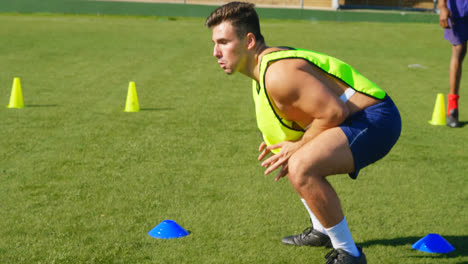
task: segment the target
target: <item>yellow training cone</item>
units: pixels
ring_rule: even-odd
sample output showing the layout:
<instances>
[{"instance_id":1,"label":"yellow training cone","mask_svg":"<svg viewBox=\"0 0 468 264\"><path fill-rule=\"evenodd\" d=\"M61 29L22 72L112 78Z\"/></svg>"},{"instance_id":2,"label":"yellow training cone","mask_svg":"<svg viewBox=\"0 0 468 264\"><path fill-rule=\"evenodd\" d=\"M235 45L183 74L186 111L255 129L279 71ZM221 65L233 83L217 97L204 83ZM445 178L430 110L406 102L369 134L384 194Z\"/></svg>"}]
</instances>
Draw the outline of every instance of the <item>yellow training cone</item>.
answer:
<instances>
[{"instance_id":1,"label":"yellow training cone","mask_svg":"<svg viewBox=\"0 0 468 264\"><path fill-rule=\"evenodd\" d=\"M137 96L135 84L134 82L130 82L129 84L127 96L125 110L123 111L128 112L137 112L140 110Z\"/></svg>"},{"instance_id":2,"label":"yellow training cone","mask_svg":"<svg viewBox=\"0 0 468 264\"><path fill-rule=\"evenodd\" d=\"M9 105L6 107L11 108L23 108L24 106L23 98L22 93L20 79L20 78L15 77L17 78L14 78L11 92L10 97Z\"/></svg>"},{"instance_id":3,"label":"yellow training cone","mask_svg":"<svg viewBox=\"0 0 468 264\"><path fill-rule=\"evenodd\" d=\"M446 118L445 109L444 96L442 93L438 93L437 96L435 105L432 117L432 120L429 121L430 124L435 125L446 125Z\"/></svg>"}]
</instances>

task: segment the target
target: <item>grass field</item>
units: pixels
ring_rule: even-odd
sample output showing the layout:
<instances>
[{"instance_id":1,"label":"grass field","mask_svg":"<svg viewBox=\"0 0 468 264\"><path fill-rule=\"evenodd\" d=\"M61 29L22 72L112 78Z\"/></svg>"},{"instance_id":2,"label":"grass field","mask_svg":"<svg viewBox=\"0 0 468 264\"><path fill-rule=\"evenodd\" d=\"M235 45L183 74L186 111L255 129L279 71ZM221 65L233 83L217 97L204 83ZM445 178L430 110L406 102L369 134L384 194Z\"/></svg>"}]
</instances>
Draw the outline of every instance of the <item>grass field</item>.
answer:
<instances>
[{"instance_id":1,"label":"grass field","mask_svg":"<svg viewBox=\"0 0 468 264\"><path fill-rule=\"evenodd\" d=\"M0 101L7 106L13 78L20 77L26 108L19 109L0 108L0 263L322 263L326 249L286 247L281 244L281 237L299 232L308 225L308 215L286 179L275 184L273 177L263 176L263 170L256 160L260 137L256 127L249 80L241 75L225 76L213 57L210 31L203 27L203 18L134 17L67 15L3 15L0 19ZM362 171L358 180L354 181L343 175L330 178L338 193L355 241L364 247L369 263L468 263L468 240L467 127L456 129L428 125L438 92L446 93L450 46L442 37L442 31L437 24L353 23L265 20L261 23L268 44L294 46L320 51L343 59L386 90L399 106L403 121L403 131L400 139L388 157ZM413 250L410 245L429 233L439 233L457 248L450 254L429 254ZM182 239L162 240L152 238L146 233L164 219L173 219L192 233ZM142 112L123 113L129 81L135 81ZM466 125L468 118L468 73L465 69L461 92L461 120ZM407 67L413 64L423 65L418 68Z\"/></svg>"}]
</instances>

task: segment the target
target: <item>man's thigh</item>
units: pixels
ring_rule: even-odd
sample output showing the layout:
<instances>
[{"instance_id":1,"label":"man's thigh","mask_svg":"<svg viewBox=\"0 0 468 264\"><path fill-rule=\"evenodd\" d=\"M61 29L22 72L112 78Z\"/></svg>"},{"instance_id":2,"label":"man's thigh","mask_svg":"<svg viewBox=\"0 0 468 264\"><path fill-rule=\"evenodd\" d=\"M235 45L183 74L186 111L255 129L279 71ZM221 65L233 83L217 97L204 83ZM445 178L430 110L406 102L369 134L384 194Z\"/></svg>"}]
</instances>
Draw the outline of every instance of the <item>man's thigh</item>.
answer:
<instances>
[{"instance_id":1,"label":"man's thigh","mask_svg":"<svg viewBox=\"0 0 468 264\"><path fill-rule=\"evenodd\" d=\"M334 127L323 132L302 147L290 158L290 162L295 163L299 163L302 168L306 173L314 176L323 177L331 175L349 173L354 172L354 162L352 153L349 146L348 140L342 129L339 127Z\"/></svg>"}]
</instances>

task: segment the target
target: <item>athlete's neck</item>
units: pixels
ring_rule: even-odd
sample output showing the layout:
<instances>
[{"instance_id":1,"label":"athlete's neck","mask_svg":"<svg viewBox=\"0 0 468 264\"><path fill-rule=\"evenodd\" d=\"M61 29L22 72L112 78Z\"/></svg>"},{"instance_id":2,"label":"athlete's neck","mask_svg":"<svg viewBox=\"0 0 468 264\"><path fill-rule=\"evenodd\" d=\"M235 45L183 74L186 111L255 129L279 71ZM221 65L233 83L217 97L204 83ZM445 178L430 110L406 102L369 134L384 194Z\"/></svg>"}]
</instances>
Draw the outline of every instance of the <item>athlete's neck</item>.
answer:
<instances>
[{"instance_id":1,"label":"athlete's neck","mask_svg":"<svg viewBox=\"0 0 468 264\"><path fill-rule=\"evenodd\" d=\"M246 66L244 70L239 72L257 81L258 83L259 77L259 67L261 56L262 56L264 51L268 48L265 44L263 44L256 47L255 47L251 54L247 58Z\"/></svg>"}]
</instances>

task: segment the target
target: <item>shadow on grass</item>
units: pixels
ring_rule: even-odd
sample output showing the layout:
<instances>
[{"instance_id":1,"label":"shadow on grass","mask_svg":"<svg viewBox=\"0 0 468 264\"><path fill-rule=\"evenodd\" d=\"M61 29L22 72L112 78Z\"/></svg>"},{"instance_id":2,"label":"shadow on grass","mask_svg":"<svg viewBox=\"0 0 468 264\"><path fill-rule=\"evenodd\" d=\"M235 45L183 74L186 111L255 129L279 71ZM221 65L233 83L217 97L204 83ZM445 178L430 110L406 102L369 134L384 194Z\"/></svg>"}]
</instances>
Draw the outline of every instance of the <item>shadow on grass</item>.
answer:
<instances>
[{"instance_id":1,"label":"shadow on grass","mask_svg":"<svg viewBox=\"0 0 468 264\"><path fill-rule=\"evenodd\" d=\"M140 111L165 111L174 110L174 108L140 108Z\"/></svg>"},{"instance_id":2,"label":"shadow on grass","mask_svg":"<svg viewBox=\"0 0 468 264\"><path fill-rule=\"evenodd\" d=\"M433 258L447 258L464 256L468 256L468 236L447 236L441 235L444 239L448 241L455 249L455 250L449 253L445 254L433 254L427 255ZM390 239L372 240L359 243L358 244L364 247L369 246L376 245L391 246L395 246L412 245L423 237L412 237L406 237Z\"/></svg>"},{"instance_id":3,"label":"shadow on grass","mask_svg":"<svg viewBox=\"0 0 468 264\"><path fill-rule=\"evenodd\" d=\"M25 106L25 107L29 107L33 108L38 107L58 107L58 105L56 104L28 104L26 105Z\"/></svg>"},{"instance_id":4,"label":"shadow on grass","mask_svg":"<svg viewBox=\"0 0 468 264\"><path fill-rule=\"evenodd\" d=\"M460 121L460 127L466 127L464 126L468 125L468 121Z\"/></svg>"}]
</instances>

